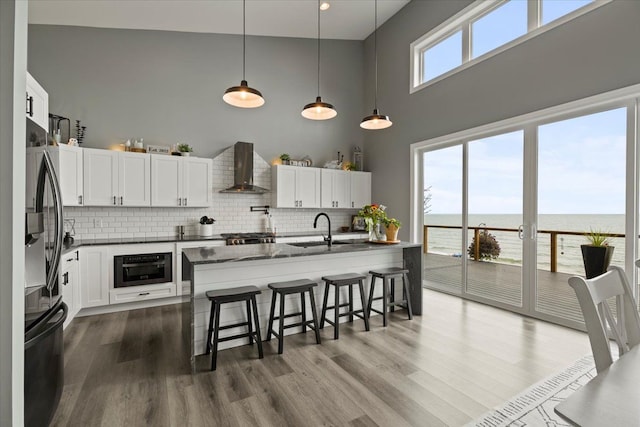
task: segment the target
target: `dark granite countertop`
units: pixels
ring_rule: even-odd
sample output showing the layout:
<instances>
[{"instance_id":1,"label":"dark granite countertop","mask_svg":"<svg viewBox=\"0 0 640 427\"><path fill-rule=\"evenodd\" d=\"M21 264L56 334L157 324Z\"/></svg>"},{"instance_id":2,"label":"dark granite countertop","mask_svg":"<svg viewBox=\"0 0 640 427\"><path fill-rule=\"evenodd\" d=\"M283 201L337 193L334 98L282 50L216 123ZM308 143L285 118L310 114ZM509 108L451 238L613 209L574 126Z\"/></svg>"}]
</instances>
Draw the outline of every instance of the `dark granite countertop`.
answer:
<instances>
[{"instance_id":1,"label":"dark granite countertop","mask_svg":"<svg viewBox=\"0 0 640 427\"><path fill-rule=\"evenodd\" d=\"M231 246L207 247L184 249L183 253L192 264L204 264L259 260L266 259L300 257L316 255L324 255L378 250L385 249L401 249L413 247L418 247L422 245L405 242L394 244L371 243L365 240L358 240L348 241L344 240L349 244L335 244L331 247L324 245L300 247L284 243Z\"/></svg>"},{"instance_id":2,"label":"dark granite countertop","mask_svg":"<svg viewBox=\"0 0 640 427\"><path fill-rule=\"evenodd\" d=\"M205 237L196 235L151 237L132 237L104 239L76 239L73 244L63 247L63 254L73 251L83 246L123 245L128 244L163 243L194 242L220 241L225 239L218 234ZM278 233L277 238L290 237L304 237L323 236L321 232L291 232L289 233ZM359 231L351 232L342 232L336 231L331 233L335 236L339 236L342 234L357 234L364 233Z\"/></svg>"}]
</instances>

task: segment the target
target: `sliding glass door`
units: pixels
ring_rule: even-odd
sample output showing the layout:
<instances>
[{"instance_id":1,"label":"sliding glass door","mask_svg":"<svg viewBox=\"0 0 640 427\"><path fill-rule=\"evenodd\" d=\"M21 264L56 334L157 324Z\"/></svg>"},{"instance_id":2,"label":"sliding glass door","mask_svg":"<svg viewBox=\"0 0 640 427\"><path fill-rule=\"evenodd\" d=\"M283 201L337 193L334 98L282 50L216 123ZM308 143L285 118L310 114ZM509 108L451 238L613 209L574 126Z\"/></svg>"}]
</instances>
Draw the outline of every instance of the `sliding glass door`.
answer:
<instances>
[{"instance_id":1,"label":"sliding glass door","mask_svg":"<svg viewBox=\"0 0 640 427\"><path fill-rule=\"evenodd\" d=\"M614 248L611 264L632 271L633 256L637 251L637 213L639 197L635 195L638 177L628 167L637 168L638 151L633 142L635 138L635 107L627 104L616 108L573 115L537 123L529 123L498 134L459 141L442 148L437 147L423 152L425 272L425 286L544 319L572 326L582 325L582 316L574 293L566 280L572 275L585 275L581 246L587 243L587 235L592 232L602 234Z\"/></svg>"},{"instance_id":2,"label":"sliding glass door","mask_svg":"<svg viewBox=\"0 0 640 427\"><path fill-rule=\"evenodd\" d=\"M537 223L537 274L535 298L535 311L577 322L582 322L581 312L573 291L567 284L567 279L572 275L585 275L581 246L588 243L586 236L589 232L599 233L609 241L609 246L614 248L611 264L624 267L625 255L625 188L627 129L627 108L611 110L577 117L538 126Z\"/></svg>"}]
</instances>

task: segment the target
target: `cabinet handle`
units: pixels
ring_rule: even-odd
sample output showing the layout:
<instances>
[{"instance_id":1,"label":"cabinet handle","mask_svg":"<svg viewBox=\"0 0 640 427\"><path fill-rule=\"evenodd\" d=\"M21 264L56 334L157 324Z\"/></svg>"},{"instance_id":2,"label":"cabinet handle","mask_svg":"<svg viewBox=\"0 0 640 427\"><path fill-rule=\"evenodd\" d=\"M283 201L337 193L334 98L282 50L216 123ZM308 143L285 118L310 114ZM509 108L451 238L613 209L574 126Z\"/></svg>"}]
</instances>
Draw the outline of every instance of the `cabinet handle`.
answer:
<instances>
[{"instance_id":1,"label":"cabinet handle","mask_svg":"<svg viewBox=\"0 0 640 427\"><path fill-rule=\"evenodd\" d=\"M303 205L303 203L301 199L299 202L299 207L302 207Z\"/></svg>"},{"instance_id":2,"label":"cabinet handle","mask_svg":"<svg viewBox=\"0 0 640 427\"><path fill-rule=\"evenodd\" d=\"M353 209L354 205L354 202L353 201L351 203Z\"/></svg>"},{"instance_id":3,"label":"cabinet handle","mask_svg":"<svg viewBox=\"0 0 640 427\"><path fill-rule=\"evenodd\" d=\"M33 205L35 208L35 198L34 196L32 202L33 200Z\"/></svg>"},{"instance_id":4,"label":"cabinet handle","mask_svg":"<svg viewBox=\"0 0 640 427\"><path fill-rule=\"evenodd\" d=\"M120 205L123 205L123 196L121 196L120 199Z\"/></svg>"},{"instance_id":5,"label":"cabinet handle","mask_svg":"<svg viewBox=\"0 0 640 427\"><path fill-rule=\"evenodd\" d=\"M81 195L78 196L78 201L79 205L82 205L83 203L83 196Z\"/></svg>"},{"instance_id":6,"label":"cabinet handle","mask_svg":"<svg viewBox=\"0 0 640 427\"><path fill-rule=\"evenodd\" d=\"M182 206L182 198L178 198L179 202L179 206Z\"/></svg>"},{"instance_id":7,"label":"cabinet handle","mask_svg":"<svg viewBox=\"0 0 640 427\"><path fill-rule=\"evenodd\" d=\"M184 206L187 206L187 199L185 196L184 201Z\"/></svg>"},{"instance_id":8,"label":"cabinet handle","mask_svg":"<svg viewBox=\"0 0 640 427\"><path fill-rule=\"evenodd\" d=\"M117 204L116 200L116 196L113 196L113 205L116 205Z\"/></svg>"},{"instance_id":9,"label":"cabinet handle","mask_svg":"<svg viewBox=\"0 0 640 427\"><path fill-rule=\"evenodd\" d=\"M151 294L148 292L143 292L138 294L140 295L138 296L146 296Z\"/></svg>"},{"instance_id":10,"label":"cabinet handle","mask_svg":"<svg viewBox=\"0 0 640 427\"><path fill-rule=\"evenodd\" d=\"M339 207L339 203L340 202L336 201L336 205L335 206L336 208Z\"/></svg>"},{"instance_id":11,"label":"cabinet handle","mask_svg":"<svg viewBox=\"0 0 640 427\"><path fill-rule=\"evenodd\" d=\"M63 275L63 285L65 285L65 287L68 283L68 272L65 272Z\"/></svg>"},{"instance_id":12,"label":"cabinet handle","mask_svg":"<svg viewBox=\"0 0 640 427\"><path fill-rule=\"evenodd\" d=\"M27 95L27 109L26 113L30 116L28 117L33 117L34 114L33 109L33 97L28 95L28 92Z\"/></svg>"}]
</instances>

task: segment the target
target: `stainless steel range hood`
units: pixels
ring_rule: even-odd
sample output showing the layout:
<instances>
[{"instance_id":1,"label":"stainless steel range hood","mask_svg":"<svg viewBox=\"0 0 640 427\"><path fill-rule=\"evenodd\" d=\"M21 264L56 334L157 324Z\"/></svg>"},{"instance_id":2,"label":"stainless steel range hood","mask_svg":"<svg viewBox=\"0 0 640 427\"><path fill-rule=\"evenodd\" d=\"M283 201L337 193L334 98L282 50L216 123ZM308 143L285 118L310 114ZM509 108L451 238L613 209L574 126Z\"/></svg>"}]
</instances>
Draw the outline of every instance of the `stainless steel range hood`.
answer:
<instances>
[{"instance_id":1,"label":"stainless steel range hood","mask_svg":"<svg viewBox=\"0 0 640 427\"><path fill-rule=\"evenodd\" d=\"M234 184L232 187L219 191L222 193L234 193L257 194L262 194L267 192L270 190L254 185L253 184L253 144L245 142L237 142L234 146Z\"/></svg>"}]
</instances>

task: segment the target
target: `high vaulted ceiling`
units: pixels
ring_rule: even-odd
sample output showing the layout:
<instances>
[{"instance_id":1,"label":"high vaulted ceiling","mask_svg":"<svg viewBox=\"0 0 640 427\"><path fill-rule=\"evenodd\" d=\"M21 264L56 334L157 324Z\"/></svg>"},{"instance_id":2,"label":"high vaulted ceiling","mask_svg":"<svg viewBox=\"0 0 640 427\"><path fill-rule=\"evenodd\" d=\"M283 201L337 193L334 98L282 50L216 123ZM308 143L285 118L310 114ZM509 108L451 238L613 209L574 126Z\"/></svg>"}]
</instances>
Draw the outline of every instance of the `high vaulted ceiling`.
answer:
<instances>
[{"instance_id":1,"label":"high vaulted ceiling","mask_svg":"<svg viewBox=\"0 0 640 427\"><path fill-rule=\"evenodd\" d=\"M29 23L36 24L64 25L109 28L158 30L209 33L242 34L242 0L29 0ZM250 35L313 38L317 38L317 0L246 0L246 32ZM363 40L374 31L374 0L329 0L330 8L326 11L321 12L321 38L332 39ZM401 9L410 0L378 0L378 25L382 24Z\"/></svg>"}]
</instances>

